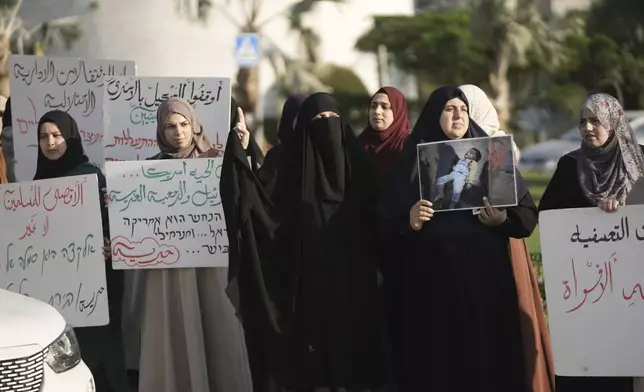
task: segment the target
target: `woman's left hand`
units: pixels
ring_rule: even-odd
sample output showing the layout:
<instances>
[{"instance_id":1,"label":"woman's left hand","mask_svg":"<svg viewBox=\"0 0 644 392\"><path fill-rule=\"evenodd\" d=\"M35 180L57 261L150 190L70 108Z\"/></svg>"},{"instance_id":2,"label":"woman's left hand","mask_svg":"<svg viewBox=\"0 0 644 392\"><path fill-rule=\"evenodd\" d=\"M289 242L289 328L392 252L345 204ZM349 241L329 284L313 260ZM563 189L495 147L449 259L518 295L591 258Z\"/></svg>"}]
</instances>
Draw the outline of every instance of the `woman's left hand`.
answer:
<instances>
[{"instance_id":1,"label":"woman's left hand","mask_svg":"<svg viewBox=\"0 0 644 392\"><path fill-rule=\"evenodd\" d=\"M479 221L485 225L491 227L498 226L505 222L507 218L507 214L506 210L502 210L492 207L486 197L483 197L484 207L478 217Z\"/></svg>"},{"instance_id":2,"label":"woman's left hand","mask_svg":"<svg viewBox=\"0 0 644 392\"><path fill-rule=\"evenodd\" d=\"M111 246L110 241L108 238L104 237L104 245L102 249L104 257L106 262L110 262L111 260Z\"/></svg>"},{"instance_id":3,"label":"woman's left hand","mask_svg":"<svg viewBox=\"0 0 644 392\"><path fill-rule=\"evenodd\" d=\"M235 126L234 129L239 137L243 148L245 151L248 147L250 138L250 133L247 128L244 116L243 110L239 107L237 108L238 116L238 121Z\"/></svg>"},{"instance_id":4,"label":"woman's left hand","mask_svg":"<svg viewBox=\"0 0 644 392\"><path fill-rule=\"evenodd\" d=\"M616 200L612 199L607 199L599 202L598 205L600 209L606 212L616 212L620 206L620 202Z\"/></svg>"}]
</instances>

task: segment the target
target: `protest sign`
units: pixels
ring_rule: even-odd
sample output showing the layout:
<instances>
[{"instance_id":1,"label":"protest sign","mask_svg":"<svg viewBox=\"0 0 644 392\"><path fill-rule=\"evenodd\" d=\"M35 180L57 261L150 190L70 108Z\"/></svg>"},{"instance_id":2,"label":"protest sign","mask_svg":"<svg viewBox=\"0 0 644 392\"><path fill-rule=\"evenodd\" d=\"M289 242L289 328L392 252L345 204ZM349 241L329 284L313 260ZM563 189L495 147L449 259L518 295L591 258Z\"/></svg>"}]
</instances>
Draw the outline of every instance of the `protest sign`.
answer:
<instances>
[{"instance_id":1,"label":"protest sign","mask_svg":"<svg viewBox=\"0 0 644 392\"><path fill-rule=\"evenodd\" d=\"M0 248L3 252L0 258L0 288L20 293L47 302L61 312L68 323L75 327L107 325L109 320L105 265L105 259L102 251L103 237L97 178L94 174L4 185L0 185L1 206L0 211Z\"/></svg>"},{"instance_id":2,"label":"protest sign","mask_svg":"<svg viewBox=\"0 0 644 392\"><path fill-rule=\"evenodd\" d=\"M540 230L548 313L556 374L568 376L644 376L644 343L640 337L644 324L644 264L641 259L644 252L644 206L625 206L615 213L606 213L597 208L589 208L547 211L540 214Z\"/></svg>"},{"instance_id":3,"label":"protest sign","mask_svg":"<svg viewBox=\"0 0 644 392\"><path fill-rule=\"evenodd\" d=\"M223 267L228 265L228 241L219 191L222 158L205 158L201 159L112 162L106 162L108 186L110 227L113 269L187 268L192 267Z\"/></svg>"},{"instance_id":4,"label":"protest sign","mask_svg":"<svg viewBox=\"0 0 644 392\"><path fill-rule=\"evenodd\" d=\"M156 115L159 105L169 97L178 97L186 99L193 107L206 134L216 149L223 151L230 126L230 78L188 78L166 77L112 77L105 83L104 120L105 137L104 141L106 161L128 161L143 160L159 153L156 136L157 123Z\"/></svg>"},{"instance_id":5,"label":"protest sign","mask_svg":"<svg viewBox=\"0 0 644 392\"><path fill-rule=\"evenodd\" d=\"M103 146L103 89L105 77L117 75L135 75L135 62L91 59L67 58L57 58L37 56L12 55L9 60L13 133L14 137L14 152L16 160L16 177L18 181L31 181L36 171L38 136L37 125L42 115L49 111L57 109L67 112L77 121L82 138L84 149L91 162L100 166L104 163Z\"/></svg>"}]
</instances>

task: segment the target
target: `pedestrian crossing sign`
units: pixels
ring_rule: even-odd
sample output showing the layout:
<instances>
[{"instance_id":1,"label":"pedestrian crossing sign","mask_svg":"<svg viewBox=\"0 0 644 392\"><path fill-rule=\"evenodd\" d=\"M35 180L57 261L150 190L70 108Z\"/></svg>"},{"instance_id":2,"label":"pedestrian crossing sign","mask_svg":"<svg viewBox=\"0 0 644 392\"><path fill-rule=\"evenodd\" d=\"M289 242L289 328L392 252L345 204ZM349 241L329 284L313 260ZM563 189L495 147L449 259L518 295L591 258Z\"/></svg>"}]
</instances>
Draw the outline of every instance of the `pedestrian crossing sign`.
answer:
<instances>
[{"instance_id":1,"label":"pedestrian crossing sign","mask_svg":"<svg viewBox=\"0 0 644 392\"><path fill-rule=\"evenodd\" d=\"M254 67L258 65L261 59L260 37L259 34L251 33L244 33L236 36L235 49L235 53L234 53L236 61L239 67L245 68L250 67Z\"/></svg>"}]
</instances>

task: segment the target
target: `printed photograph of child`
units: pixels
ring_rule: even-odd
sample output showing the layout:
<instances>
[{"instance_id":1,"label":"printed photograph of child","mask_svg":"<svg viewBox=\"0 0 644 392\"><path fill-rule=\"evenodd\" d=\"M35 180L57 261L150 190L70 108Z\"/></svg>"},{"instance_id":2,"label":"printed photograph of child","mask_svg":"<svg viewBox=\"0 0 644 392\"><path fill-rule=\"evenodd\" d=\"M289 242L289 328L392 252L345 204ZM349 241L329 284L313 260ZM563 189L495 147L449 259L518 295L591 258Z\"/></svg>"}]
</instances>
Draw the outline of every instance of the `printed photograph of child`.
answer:
<instances>
[{"instance_id":1,"label":"printed photograph of child","mask_svg":"<svg viewBox=\"0 0 644 392\"><path fill-rule=\"evenodd\" d=\"M418 145L418 166L421 198L432 202L435 211L477 209L483 207L483 197L487 197L495 208L517 205L515 170L511 136L504 137L464 139Z\"/></svg>"}]
</instances>

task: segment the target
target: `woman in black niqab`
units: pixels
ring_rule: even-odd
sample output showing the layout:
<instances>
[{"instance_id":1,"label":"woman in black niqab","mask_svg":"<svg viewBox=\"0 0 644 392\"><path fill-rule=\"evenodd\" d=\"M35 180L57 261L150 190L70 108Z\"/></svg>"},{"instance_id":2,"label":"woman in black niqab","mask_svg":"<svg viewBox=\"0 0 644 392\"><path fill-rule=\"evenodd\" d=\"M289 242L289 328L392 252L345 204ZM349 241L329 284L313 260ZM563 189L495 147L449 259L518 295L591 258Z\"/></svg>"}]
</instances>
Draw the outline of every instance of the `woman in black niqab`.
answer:
<instances>
[{"instance_id":1,"label":"woman in black niqab","mask_svg":"<svg viewBox=\"0 0 644 392\"><path fill-rule=\"evenodd\" d=\"M377 288L378 249L375 228L375 204L378 197L375 168L343 117L337 101L327 94L319 93L306 98L299 112L292 148L282 151L283 158L276 172L277 182L272 192L267 192L255 175L237 138L229 136L222 172L221 191L229 237L231 270L229 292L243 323L249 344L271 360L263 361L272 379L281 387L296 390L324 387L334 390L340 387L366 389L383 385L383 361L379 335ZM260 370L252 369L254 377Z\"/></svg>"},{"instance_id":2,"label":"woman in black niqab","mask_svg":"<svg viewBox=\"0 0 644 392\"><path fill-rule=\"evenodd\" d=\"M403 151L403 155L395 171L390 187L378 210L385 224L398 228L404 240L398 241L402 282L396 285L402 291L396 300L394 312L398 365L401 391L529 391L523 363L524 351L522 345L516 289L508 249L508 237L528 237L537 224L537 210L517 171L519 205L506 209L507 218L501 223L494 226L485 225L470 211L437 212L416 231L410 227L410 211L419 198L419 192L416 145L420 143L449 140L440 124L442 114L450 100L457 98L467 106L465 95L456 87L447 86L437 89L430 97ZM463 138L486 136L485 132L471 119Z\"/></svg>"}]
</instances>

